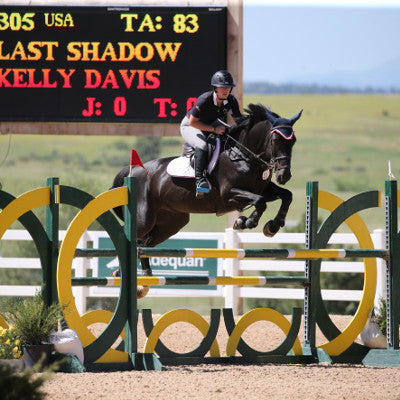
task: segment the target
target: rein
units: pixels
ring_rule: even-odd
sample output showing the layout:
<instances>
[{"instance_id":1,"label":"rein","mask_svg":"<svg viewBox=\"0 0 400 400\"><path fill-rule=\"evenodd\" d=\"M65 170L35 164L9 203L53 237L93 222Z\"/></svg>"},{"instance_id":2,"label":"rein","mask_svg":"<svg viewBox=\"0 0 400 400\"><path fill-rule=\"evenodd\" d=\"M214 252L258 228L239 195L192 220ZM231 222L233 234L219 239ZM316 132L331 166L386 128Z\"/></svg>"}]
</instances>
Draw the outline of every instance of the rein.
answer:
<instances>
[{"instance_id":1,"label":"rein","mask_svg":"<svg viewBox=\"0 0 400 400\"><path fill-rule=\"evenodd\" d=\"M237 140L228 134L224 135L236 143L244 152L251 156L260 163L265 165L267 167L264 169L272 170L276 169L277 161L290 158L288 156L272 157L270 161L268 162L263 159ZM279 125L270 129L269 134L271 135L276 132L281 135L284 139L289 140L293 138L294 132L292 126L288 125ZM289 138L284 135L279 129L288 128L292 129L292 133Z\"/></svg>"},{"instance_id":2,"label":"rein","mask_svg":"<svg viewBox=\"0 0 400 400\"><path fill-rule=\"evenodd\" d=\"M226 134L226 138L227 137L233 141L234 141L236 145L242 149L240 150L242 150L247 153L255 159L266 166L268 169L272 169L274 165L273 161L271 160L269 163L267 162L244 145L228 134Z\"/></svg>"}]
</instances>

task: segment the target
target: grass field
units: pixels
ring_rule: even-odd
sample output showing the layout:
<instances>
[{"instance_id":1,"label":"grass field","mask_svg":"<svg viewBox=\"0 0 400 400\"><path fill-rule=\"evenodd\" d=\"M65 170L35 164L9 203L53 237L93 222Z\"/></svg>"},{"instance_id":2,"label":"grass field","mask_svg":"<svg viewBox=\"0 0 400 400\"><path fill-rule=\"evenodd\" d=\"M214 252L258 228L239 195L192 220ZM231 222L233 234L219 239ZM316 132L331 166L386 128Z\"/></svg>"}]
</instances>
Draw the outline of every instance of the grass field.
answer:
<instances>
[{"instance_id":1,"label":"grass field","mask_svg":"<svg viewBox=\"0 0 400 400\"><path fill-rule=\"evenodd\" d=\"M251 103L262 103L285 117L291 117L303 108L303 116L296 124L297 143L294 149L292 164L293 179L286 185L294 194L294 201L287 219L297 221L303 219L305 200L305 185L308 180L320 181L320 189L331 191L344 198L365 190L384 188L384 182L388 177L388 160L391 160L394 175L400 178L400 96L368 95L344 95L304 95L244 96L244 105ZM5 191L17 195L45 184L46 177L59 176L61 183L79 187L96 195L108 189L115 175L121 167L129 163L129 149L135 147L136 137L24 135L0 135L0 182ZM190 223L184 230L191 231L222 231L226 226L226 217L193 215ZM161 138L161 157L181 154L182 137ZM370 229L383 227L383 210L379 212L362 212ZM271 204L263 220L267 220L279 206ZM142 159L146 159L146 154L140 154Z\"/></svg>"}]
</instances>

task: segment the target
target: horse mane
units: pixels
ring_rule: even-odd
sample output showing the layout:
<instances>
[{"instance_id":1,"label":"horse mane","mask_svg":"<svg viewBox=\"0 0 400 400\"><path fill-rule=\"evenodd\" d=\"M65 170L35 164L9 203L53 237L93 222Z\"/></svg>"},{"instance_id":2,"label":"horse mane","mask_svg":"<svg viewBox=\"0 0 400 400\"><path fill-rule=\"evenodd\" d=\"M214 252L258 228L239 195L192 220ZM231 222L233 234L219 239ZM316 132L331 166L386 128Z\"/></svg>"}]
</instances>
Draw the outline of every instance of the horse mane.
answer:
<instances>
[{"instance_id":1,"label":"horse mane","mask_svg":"<svg viewBox=\"0 0 400 400\"><path fill-rule=\"evenodd\" d=\"M246 114L242 116L230 130L230 134L233 136L239 135L242 130L248 131L258 122L267 120L266 107L261 104L254 104L250 103L244 111ZM269 109L269 112L273 114L277 118L281 117L279 115Z\"/></svg>"}]
</instances>

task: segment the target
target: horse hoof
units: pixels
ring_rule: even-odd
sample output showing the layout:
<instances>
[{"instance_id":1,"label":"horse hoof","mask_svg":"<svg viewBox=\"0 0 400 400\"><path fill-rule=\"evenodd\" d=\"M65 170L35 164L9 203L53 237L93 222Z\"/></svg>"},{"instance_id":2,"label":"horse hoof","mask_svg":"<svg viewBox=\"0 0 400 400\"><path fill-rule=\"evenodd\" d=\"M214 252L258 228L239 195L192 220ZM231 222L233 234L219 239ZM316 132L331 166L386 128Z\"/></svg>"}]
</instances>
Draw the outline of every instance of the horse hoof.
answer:
<instances>
[{"instance_id":1,"label":"horse hoof","mask_svg":"<svg viewBox=\"0 0 400 400\"><path fill-rule=\"evenodd\" d=\"M117 269L111 273L111 277L119 277L121 276L120 269Z\"/></svg>"},{"instance_id":2,"label":"horse hoof","mask_svg":"<svg viewBox=\"0 0 400 400\"><path fill-rule=\"evenodd\" d=\"M276 230L274 222L271 220L267 222L265 226L264 225L263 234L267 237L271 237L275 236L279 229L279 226Z\"/></svg>"},{"instance_id":3,"label":"horse hoof","mask_svg":"<svg viewBox=\"0 0 400 400\"><path fill-rule=\"evenodd\" d=\"M268 227L264 228L263 232L264 236L269 237L274 237L275 235L275 233L270 232L268 228L266 228Z\"/></svg>"},{"instance_id":4,"label":"horse hoof","mask_svg":"<svg viewBox=\"0 0 400 400\"><path fill-rule=\"evenodd\" d=\"M150 287L151 286L141 286L137 287L137 299L140 299L144 297L148 294Z\"/></svg>"},{"instance_id":5,"label":"horse hoof","mask_svg":"<svg viewBox=\"0 0 400 400\"><path fill-rule=\"evenodd\" d=\"M240 216L235 222L233 226L233 229L236 230L242 230L246 228L246 222L247 218L243 216Z\"/></svg>"}]
</instances>

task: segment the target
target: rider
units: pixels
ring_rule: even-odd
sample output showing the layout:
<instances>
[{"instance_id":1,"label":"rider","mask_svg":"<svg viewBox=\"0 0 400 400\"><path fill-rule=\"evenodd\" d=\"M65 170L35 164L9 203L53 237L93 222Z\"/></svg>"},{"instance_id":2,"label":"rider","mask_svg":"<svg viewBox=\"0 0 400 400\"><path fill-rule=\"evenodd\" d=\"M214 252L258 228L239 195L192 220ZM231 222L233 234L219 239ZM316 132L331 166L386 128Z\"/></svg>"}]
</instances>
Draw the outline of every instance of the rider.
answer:
<instances>
[{"instance_id":1,"label":"rider","mask_svg":"<svg viewBox=\"0 0 400 400\"><path fill-rule=\"evenodd\" d=\"M187 113L182 121L180 131L185 141L195 149L195 168L196 190L196 196L201 197L206 193L210 193L210 187L204 175L207 164L207 137L211 132L222 135L228 126L226 122L228 112L231 111L232 116L236 120L241 117L238 101L232 93L231 95L232 88L236 86L230 73L225 70L219 70L212 76L211 81L212 90L204 93L199 96L195 104Z\"/></svg>"}]
</instances>

